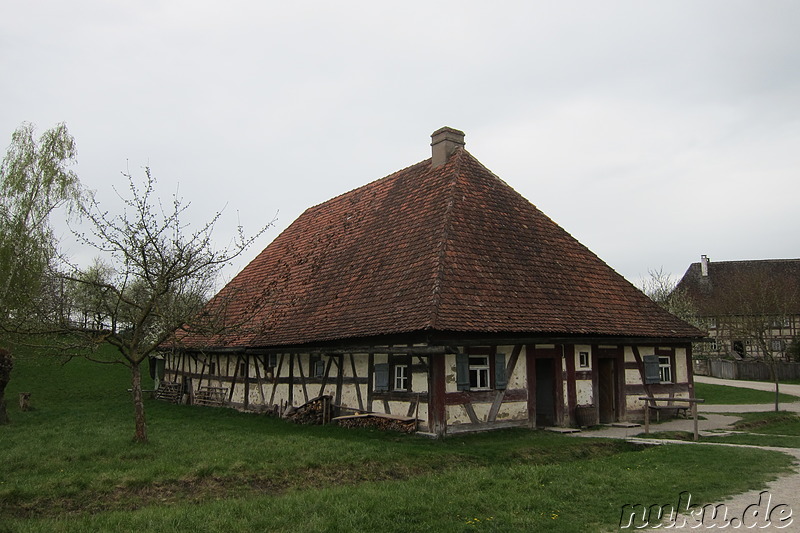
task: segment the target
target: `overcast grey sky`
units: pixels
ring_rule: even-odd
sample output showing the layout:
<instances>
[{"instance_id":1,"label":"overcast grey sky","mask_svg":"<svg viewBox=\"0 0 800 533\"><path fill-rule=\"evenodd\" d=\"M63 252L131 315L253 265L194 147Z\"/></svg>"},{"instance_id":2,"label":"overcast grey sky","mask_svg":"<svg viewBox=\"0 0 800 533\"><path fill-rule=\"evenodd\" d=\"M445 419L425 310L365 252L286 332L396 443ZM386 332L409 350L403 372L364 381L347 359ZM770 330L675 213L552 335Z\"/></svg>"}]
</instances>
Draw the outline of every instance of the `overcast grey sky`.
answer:
<instances>
[{"instance_id":1,"label":"overcast grey sky","mask_svg":"<svg viewBox=\"0 0 800 533\"><path fill-rule=\"evenodd\" d=\"M142 167L149 164L165 197L179 188L199 221L226 207L216 238L224 245L239 219L251 232L278 213L278 222L235 267L236 271L308 207L429 157L431 132L446 125L465 131L468 151L628 279L635 282L652 268L679 275L703 253L716 260L800 257L800 1L735 1L399 2L145 1L0 1L0 134L6 147L14 130L25 120L43 130L64 121L77 141L79 178L114 210L110 185L123 183L122 170L143 176Z\"/></svg>"}]
</instances>

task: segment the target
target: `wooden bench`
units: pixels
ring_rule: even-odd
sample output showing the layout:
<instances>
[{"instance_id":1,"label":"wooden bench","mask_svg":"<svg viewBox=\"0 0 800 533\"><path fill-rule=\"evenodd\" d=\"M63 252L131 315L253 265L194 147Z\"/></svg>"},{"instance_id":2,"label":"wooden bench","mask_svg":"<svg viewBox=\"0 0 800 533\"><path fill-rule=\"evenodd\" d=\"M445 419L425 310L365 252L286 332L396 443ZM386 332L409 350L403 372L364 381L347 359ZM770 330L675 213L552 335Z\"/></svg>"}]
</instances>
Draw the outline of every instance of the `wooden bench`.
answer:
<instances>
[{"instance_id":1,"label":"wooden bench","mask_svg":"<svg viewBox=\"0 0 800 533\"><path fill-rule=\"evenodd\" d=\"M644 397L639 397L639 400L645 401L645 433L649 435L650 415L650 410L655 411L658 418L658 413L662 410L670 409L675 410L683 410L685 412L690 408L694 422L694 439L696 442L699 438L697 411L697 404L705 401L703 399L693 398L661 397L646 396ZM667 402L667 405L659 406L657 402ZM676 402L684 405L672 405Z\"/></svg>"},{"instance_id":2,"label":"wooden bench","mask_svg":"<svg viewBox=\"0 0 800 533\"><path fill-rule=\"evenodd\" d=\"M228 392L228 389L224 387L217 387L205 386L198 389L195 395L194 402L196 405L217 406L223 406L226 402L225 398Z\"/></svg>"},{"instance_id":3,"label":"wooden bench","mask_svg":"<svg viewBox=\"0 0 800 533\"><path fill-rule=\"evenodd\" d=\"M661 406L652 404L648 404L647 408L656 412L656 418L657 422L660 422L660 412L667 412L674 411L675 415L682 414L683 418L688 418L688 414L687 414L689 407L688 405L665 405Z\"/></svg>"}]
</instances>

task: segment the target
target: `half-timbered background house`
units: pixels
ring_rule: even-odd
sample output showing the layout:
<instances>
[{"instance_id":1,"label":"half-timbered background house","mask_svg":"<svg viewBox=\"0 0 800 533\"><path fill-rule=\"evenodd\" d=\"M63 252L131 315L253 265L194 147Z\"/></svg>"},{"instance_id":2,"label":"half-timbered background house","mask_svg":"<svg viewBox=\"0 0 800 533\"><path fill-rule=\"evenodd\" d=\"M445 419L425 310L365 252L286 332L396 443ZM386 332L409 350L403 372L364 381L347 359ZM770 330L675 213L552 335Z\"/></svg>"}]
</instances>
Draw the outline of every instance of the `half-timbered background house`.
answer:
<instances>
[{"instance_id":1,"label":"half-timbered background house","mask_svg":"<svg viewBox=\"0 0 800 533\"><path fill-rule=\"evenodd\" d=\"M768 354L775 360L790 359L793 345L800 342L800 259L778 259L731 261L711 261L708 256L702 254L700 262L691 264L675 289L683 294L693 306L695 315L698 321L707 325L709 332L709 341L695 345L695 355L711 357L761 358Z\"/></svg>"},{"instance_id":2,"label":"half-timbered background house","mask_svg":"<svg viewBox=\"0 0 800 533\"><path fill-rule=\"evenodd\" d=\"M692 393L691 344L704 334L663 310L463 149L464 133L444 127L432 135L432 157L306 210L208 303L207 315L217 332L178 332L173 349L165 354L165 382L176 384L185 401L220 403L250 409L296 406L327 394L339 414L371 412L419 418L419 430L436 434L493 427L566 425L623 420L642 417L642 394L688 396Z\"/></svg>"}]
</instances>

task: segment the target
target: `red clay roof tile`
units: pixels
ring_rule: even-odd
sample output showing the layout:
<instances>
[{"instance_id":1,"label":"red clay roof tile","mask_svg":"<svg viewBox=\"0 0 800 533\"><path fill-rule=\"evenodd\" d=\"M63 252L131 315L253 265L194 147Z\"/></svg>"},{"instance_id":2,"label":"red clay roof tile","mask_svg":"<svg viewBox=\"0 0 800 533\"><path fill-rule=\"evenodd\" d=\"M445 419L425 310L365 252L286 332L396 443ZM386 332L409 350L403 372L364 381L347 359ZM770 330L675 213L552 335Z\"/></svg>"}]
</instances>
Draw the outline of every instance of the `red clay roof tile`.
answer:
<instances>
[{"instance_id":1,"label":"red clay roof tile","mask_svg":"<svg viewBox=\"0 0 800 533\"><path fill-rule=\"evenodd\" d=\"M210 301L208 308L212 314L225 312L223 322L243 325L214 336L187 335L183 340L188 346L270 347L424 331L621 336L660 338L698 338L703 333L664 311L463 149L459 147L446 164L432 170L429 159L306 210Z\"/></svg>"}]
</instances>

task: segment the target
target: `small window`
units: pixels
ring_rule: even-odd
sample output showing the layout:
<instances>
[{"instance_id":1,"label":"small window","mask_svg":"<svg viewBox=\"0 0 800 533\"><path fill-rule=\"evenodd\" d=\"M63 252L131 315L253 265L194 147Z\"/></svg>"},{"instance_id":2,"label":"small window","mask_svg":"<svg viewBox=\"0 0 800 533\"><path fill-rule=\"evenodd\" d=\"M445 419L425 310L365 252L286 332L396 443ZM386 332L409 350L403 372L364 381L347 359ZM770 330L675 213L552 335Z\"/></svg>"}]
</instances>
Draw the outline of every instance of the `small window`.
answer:
<instances>
[{"instance_id":1,"label":"small window","mask_svg":"<svg viewBox=\"0 0 800 533\"><path fill-rule=\"evenodd\" d=\"M771 351L774 352L782 352L784 349L784 343L782 339L772 339L771 342Z\"/></svg>"},{"instance_id":2,"label":"small window","mask_svg":"<svg viewBox=\"0 0 800 533\"><path fill-rule=\"evenodd\" d=\"M716 318L712 317L708 319L708 325L709 329L716 329L717 327L717 323Z\"/></svg>"},{"instance_id":3,"label":"small window","mask_svg":"<svg viewBox=\"0 0 800 533\"><path fill-rule=\"evenodd\" d=\"M242 377L248 376L247 375L248 366L246 362L240 362L239 365L239 376Z\"/></svg>"},{"instance_id":4,"label":"small window","mask_svg":"<svg viewBox=\"0 0 800 533\"><path fill-rule=\"evenodd\" d=\"M277 354L272 353L274 354L269 354L267 362L267 366L270 367L275 368L277 365Z\"/></svg>"},{"instance_id":5,"label":"small window","mask_svg":"<svg viewBox=\"0 0 800 533\"><path fill-rule=\"evenodd\" d=\"M718 343L716 339L714 339L709 343L710 345L710 350L713 351L718 351L719 349Z\"/></svg>"},{"instance_id":6,"label":"small window","mask_svg":"<svg viewBox=\"0 0 800 533\"><path fill-rule=\"evenodd\" d=\"M394 385L393 389L399 391L408 391L408 365L404 364L399 364L394 366Z\"/></svg>"},{"instance_id":7,"label":"small window","mask_svg":"<svg viewBox=\"0 0 800 533\"><path fill-rule=\"evenodd\" d=\"M486 389L490 388L490 377L489 356L469 356L469 366L470 388L475 389Z\"/></svg>"},{"instance_id":8,"label":"small window","mask_svg":"<svg viewBox=\"0 0 800 533\"><path fill-rule=\"evenodd\" d=\"M671 383L672 379L671 358L668 356L659 356L658 360L659 366L659 378L662 383Z\"/></svg>"},{"instance_id":9,"label":"small window","mask_svg":"<svg viewBox=\"0 0 800 533\"><path fill-rule=\"evenodd\" d=\"M321 355L311 355L309 361L309 377L316 378L320 378L324 377L325 369L325 363L322 359Z\"/></svg>"},{"instance_id":10,"label":"small window","mask_svg":"<svg viewBox=\"0 0 800 533\"><path fill-rule=\"evenodd\" d=\"M217 371L216 370L216 363L212 361L212 362L209 363L209 372L208 370L209 375L216 375Z\"/></svg>"},{"instance_id":11,"label":"small window","mask_svg":"<svg viewBox=\"0 0 800 533\"><path fill-rule=\"evenodd\" d=\"M580 368L589 368L590 365L589 360L589 352L579 352L579 364Z\"/></svg>"}]
</instances>

